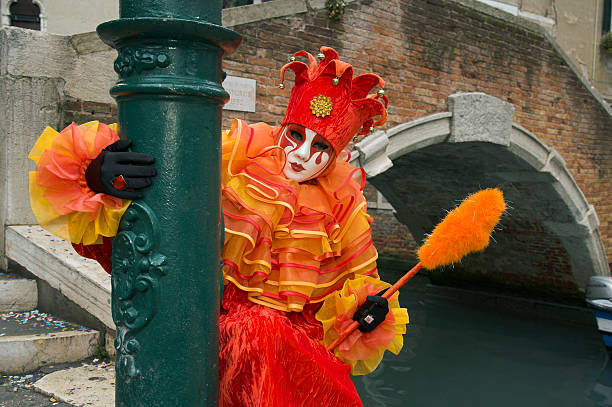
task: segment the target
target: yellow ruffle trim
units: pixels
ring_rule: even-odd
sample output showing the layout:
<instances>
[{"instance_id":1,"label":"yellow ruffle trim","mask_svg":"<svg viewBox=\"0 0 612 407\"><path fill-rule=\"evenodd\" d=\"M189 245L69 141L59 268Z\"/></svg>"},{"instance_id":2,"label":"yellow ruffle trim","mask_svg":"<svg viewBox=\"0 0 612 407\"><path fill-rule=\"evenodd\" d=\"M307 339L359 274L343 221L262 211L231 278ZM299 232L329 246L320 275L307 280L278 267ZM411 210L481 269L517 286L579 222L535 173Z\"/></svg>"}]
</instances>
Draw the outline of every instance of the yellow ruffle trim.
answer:
<instances>
[{"instance_id":1,"label":"yellow ruffle trim","mask_svg":"<svg viewBox=\"0 0 612 407\"><path fill-rule=\"evenodd\" d=\"M50 127L45 129L33 147L28 157L37 164L37 169L29 173L29 187L31 208L38 222L44 229L61 238L77 244L81 243L87 245L102 243L103 237L111 237L116 235L120 220L131 201L121 199L104 194L95 193L88 188L84 178L84 172L90 162L107 146L118 140L116 124L107 125L94 121L79 126L72 124L59 133Z\"/></svg>"},{"instance_id":2,"label":"yellow ruffle trim","mask_svg":"<svg viewBox=\"0 0 612 407\"><path fill-rule=\"evenodd\" d=\"M403 335L406 331L406 325L410 322L406 308L400 308L397 292L388 300L390 311L384 322L371 332L366 333L356 330L347 337L334 351L335 355L341 360L351 366L351 375L363 375L374 371L380 363L386 350L398 355L403 346ZM357 309L366 299L367 295L373 295L386 288L390 287L390 284L375 278L364 276L358 276L354 279L345 281L343 288L327 298L316 315L316 319L322 323L324 332L322 344L326 347L333 343L352 321L352 317Z\"/></svg>"}]
</instances>

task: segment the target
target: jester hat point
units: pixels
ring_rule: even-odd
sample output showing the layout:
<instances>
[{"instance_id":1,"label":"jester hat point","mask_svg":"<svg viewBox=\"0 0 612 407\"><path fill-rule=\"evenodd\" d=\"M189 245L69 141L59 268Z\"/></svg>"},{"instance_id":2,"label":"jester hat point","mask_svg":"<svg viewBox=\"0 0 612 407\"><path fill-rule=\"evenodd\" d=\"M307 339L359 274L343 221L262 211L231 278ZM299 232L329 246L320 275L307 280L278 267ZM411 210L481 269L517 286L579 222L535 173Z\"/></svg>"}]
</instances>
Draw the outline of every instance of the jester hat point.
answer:
<instances>
[{"instance_id":1,"label":"jester hat point","mask_svg":"<svg viewBox=\"0 0 612 407\"><path fill-rule=\"evenodd\" d=\"M282 84L286 68L295 72L295 83L292 89L290 99L282 125L294 123L313 130L330 142L336 154L340 153L354 136L368 133L373 126L379 126L385 123L387 116L386 108L388 104L388 99L381 90L373 94L368 93L376 86L384 87L384 80L371 72L353 78L353 69L351 65L340 60L337 52L329 47L321 47L321 52L318 56L319 61L308 52L304 51L295 52L294 56L305 56L310 61L308 65L293 58L290 62L282 67L280 72Z\"/></svg>"}]
</instances>

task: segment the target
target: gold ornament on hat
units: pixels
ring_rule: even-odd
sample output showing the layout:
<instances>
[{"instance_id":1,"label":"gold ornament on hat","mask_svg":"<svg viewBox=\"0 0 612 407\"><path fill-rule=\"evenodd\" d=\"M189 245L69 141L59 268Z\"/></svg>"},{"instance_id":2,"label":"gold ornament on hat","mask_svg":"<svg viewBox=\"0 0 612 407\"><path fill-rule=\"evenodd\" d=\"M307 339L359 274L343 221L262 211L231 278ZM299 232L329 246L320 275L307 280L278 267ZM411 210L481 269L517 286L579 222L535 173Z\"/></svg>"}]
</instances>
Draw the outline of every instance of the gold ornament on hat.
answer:
<instances>
[{"instance_id":1,"label":"gold ornament on hat","mask_svg":"<svg viewBox=\"0 0 612 407\"><path fill-rule=\"evenodd\" d=\"M331 98L328 96L319 94L319 95L313 98L310 103L310 109L313 115L320 118L323 118L330 115L332 110L332 106L333 106Z\"/></svg>"}]
</instances>

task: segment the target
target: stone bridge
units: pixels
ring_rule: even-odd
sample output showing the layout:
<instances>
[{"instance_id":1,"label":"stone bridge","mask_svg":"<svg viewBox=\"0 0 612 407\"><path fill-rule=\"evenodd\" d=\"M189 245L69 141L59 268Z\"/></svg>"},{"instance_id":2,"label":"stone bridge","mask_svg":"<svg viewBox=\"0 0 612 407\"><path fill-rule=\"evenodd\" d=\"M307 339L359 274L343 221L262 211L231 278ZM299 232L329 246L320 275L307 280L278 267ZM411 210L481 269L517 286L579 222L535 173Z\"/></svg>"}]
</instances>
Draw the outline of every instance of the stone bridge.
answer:
<instances>
[{"instance_id":1,"label":"stone bridge","mask_svg":"<svg viewBox=\"0 0 612 407\"><path fill-rule=\"evenodd\" d=\"M513 122L514 106L484 93L463 93L450 96L447 101L448 112L435 114L374 133L356 145L356 153L352 159L364 168L368 179L394 207L398 220L407 226L418 243L445 216L445 211L455 206L468 194L484 188L497 187L503 191L508 204L508 210L494 234L492 244L482 253L471 255L449 271L485 275L494 280L505 279L521 285L536 285L554 290L584 289L590 275L610 275L605 252L598 229L599 222L593 206L589 204L566 167L563 159L558 152L543 143L530 132Z\"/></svg>"}]
</instances>

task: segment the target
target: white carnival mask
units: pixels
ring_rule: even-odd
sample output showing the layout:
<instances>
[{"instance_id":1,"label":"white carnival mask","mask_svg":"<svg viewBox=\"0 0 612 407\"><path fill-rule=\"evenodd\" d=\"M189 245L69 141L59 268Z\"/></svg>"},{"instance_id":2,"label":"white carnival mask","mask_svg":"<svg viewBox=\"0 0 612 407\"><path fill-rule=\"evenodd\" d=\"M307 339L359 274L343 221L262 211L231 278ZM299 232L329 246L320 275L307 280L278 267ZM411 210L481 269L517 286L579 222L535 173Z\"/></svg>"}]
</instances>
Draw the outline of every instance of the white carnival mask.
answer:
<instances>
[{"instance_id":1,"label":"white carnival mask","mask_svg":"<svg viewBox=\"0 0 612 407\"><path fill-rule=\"evenodd\" d=\"M330 162L334 153L331 145L324 137L305 127L293 124L288 124L283 130L278 144L286 153L286 162L282 172L288 178L300 182L306 181L315 178L324 172Z\"/></svg>"}]
</instances>

